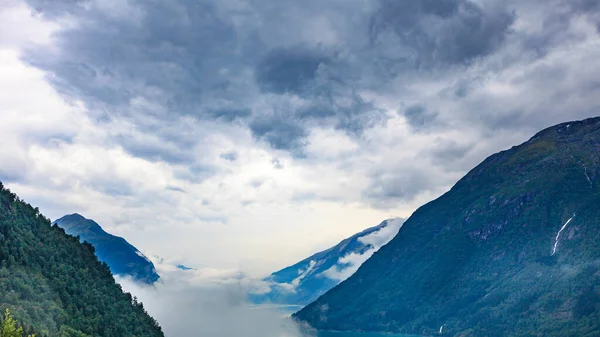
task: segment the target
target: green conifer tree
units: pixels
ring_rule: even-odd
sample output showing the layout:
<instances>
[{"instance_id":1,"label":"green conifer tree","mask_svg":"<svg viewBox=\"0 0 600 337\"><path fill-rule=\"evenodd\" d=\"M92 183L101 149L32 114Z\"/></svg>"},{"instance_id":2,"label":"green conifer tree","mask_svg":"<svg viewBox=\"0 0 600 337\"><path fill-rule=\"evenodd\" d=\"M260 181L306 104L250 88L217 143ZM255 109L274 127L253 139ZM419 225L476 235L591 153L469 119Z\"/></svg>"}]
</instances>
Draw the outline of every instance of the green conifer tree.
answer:
<instances>
[{"instance_id":1,"label":"green conifer tree","mask_svg":"<svg viewBox=\"0 0 600 337\"><path fill-rule=\"evenodd\" d=\"M17 327L17 322L12 316L8 308L6 310L4 319L0 327L0 337L23 337L23 331L22 327ZM30 335L27 337L35 337L35 335Z\"/></svg>"}]
</instances>

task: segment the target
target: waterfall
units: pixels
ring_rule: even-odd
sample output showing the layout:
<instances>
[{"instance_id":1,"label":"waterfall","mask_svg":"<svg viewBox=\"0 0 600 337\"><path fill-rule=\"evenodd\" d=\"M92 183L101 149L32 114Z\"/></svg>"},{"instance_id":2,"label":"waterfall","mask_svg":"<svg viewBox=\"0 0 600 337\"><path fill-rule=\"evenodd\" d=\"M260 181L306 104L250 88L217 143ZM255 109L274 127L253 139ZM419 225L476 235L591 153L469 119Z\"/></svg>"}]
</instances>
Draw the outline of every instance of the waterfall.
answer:
<instances>
[{"instance_id":1,"label":"waterfall","mask_svg":"<svg viewBox=\"0 0 600 337\"><path fill-rule=\"evenodd\" d=\"M555 241L553 248L552 255L553 255L556 253L557 247L561 233L573 219L574 218L576 214L572 214L574 215L566 221L562 227L558 232L556 236Z\"/></svg>"}]
</instances>

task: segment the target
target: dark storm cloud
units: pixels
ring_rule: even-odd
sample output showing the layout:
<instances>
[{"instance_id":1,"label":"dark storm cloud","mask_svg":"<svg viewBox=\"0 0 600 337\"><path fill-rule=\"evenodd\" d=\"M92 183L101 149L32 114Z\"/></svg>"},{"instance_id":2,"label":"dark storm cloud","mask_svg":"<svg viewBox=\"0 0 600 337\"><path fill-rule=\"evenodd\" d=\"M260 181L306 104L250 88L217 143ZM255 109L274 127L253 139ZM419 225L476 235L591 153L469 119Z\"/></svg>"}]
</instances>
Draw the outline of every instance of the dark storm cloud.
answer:
<instances>
[{"instance_id":1,"label":"dark storm cloud","mask_svg":"<svg viewBox=\"0 0 600 337\"><path fill-rule=\"evenodd\" d=\"M389 56L379 50L378 44L402 44L403 48L416 53L420 63L450 62L458 63L490 53L501 43L512 20L511 12L483 8L466 0L413 2L380 0L376 12L365 12L364 18L352 21L331 15L331 24L341 37L352 37L351 41L328 46L319 43L301 42L295 32L301 32L303 28L290 26L288 30L270 26L282 10L296 8L286 15L289 19L285 25L306 24L322 13L337 11L333 5L309 2L297 9L291 1L274 4L257 0L244 5L228 2L178 0L170 3L156 0L116 2L111 6L100 7L93 1L59 1L27 0L32 6L52 19L66 13L78 19L77 24L65 28L56 35L56 54L40 49L31 51L25 56L29 62L47 71L53 84L64 94L85 101L89 106L123 115L143 114L168 120L184 115L227 122L238 121L246 123L256 138L265 140L276 149L297 149L303 146L308 130L318 122L358 135L364 130L385 121L382 111L359 95L361 88L377 87L377 78L367 74ZM265 93L264 102L272 105L268 93L299 95L307 101L301 106L291 107L274 119L253 107L261 92ZM154 150L122 139L124 148L134 155L177 163L187 162L190 158L180 153L168 154L159 148ZM400 40L383 39L384 31L392 29ZM350 2L349 9L359 5ZM350 98L350 103L339 103Z\"/></svg>"},{"instance_id":2,"label":"dark storm cloud","mask_svg":"<svg viewBox=\"0 0 600 337\"><path fill-rule=\"evenodd\" d=\"M510 28L515 19L515 13L505 8L496 5L491 8L485 8L469 0L424 0L420 1L404 0L379 0L380 6L372 19L370 30L372 43L394 43L384 33L391 30L396 34L396 42L406 48L406 57L413 58L417 65L429 67L441 64L464 64L493 52L503 43Z\"/></svg>"},{"instance_id":3,"label":"dark storm cloud","mask_svg":"<svg viewBox=\"0 0 600 337\"><path fill-rule=\"evenodd\" d=\"M223 108L219 109L213 110L208 113L210 117L218 120L222 120L227 122L231 122L240 119L244 119L250 116L252 113L251 109L247 108Z\"/></svg>"},{"instance_id":4,"label":"dark storm cloud","mask_svg":"<svg viewBox=\"0 0 600 337\"><path fill-rule=\"evenodd\" d=\"M578 14L585 14L592 15L592 19L595 19L596 23L599 18L594 15L600 14L600 3L596 0L563 0L563 5L569 6L572 11Z\"/></svg>"},{"instance_id":5,"label":"dark storm cloud","mask_svg":"<svg viewBox=\"0 0 600 337\"><path fill-rule=\"evenodd\" d=\"M343 131L352 136L359 137L365 129L384 123L388 119L384 111L376 107L370 102L366 102L358 95L350 93L341 101L337 101L337 98L328 97L324 98L314 98L313 103L307 106L293 107L278 107L275 114L265 114L254 119L249 122L249 127L253 135L258 139L263 140L270 144L274 149L291 151L295 157L303 157L303 148L306 142L306 138L312 127L327 126Z\"/></svg>"},{"instance_id":6,"label":"dark storm cloud","mask_svg":"<svg viewBox=\"0 0 600 337\"><path fill-rule=\"evenodd\" d=\"M251 37L241 41L229 17L221 18L215 4L208 1L184 1L170 2L152 1L122 2L123 9L99 9L95 7L84 9L80 6L71 6L65 9L63 1L54 2L34 1L43 12L55 13L61 9L76 13L79 20L76 26L63 30L57 36L58 54L52 54L42 50L34 50L26 57L31 63L50 72L53 83L63 92L86 101L89 105L106 107L126 114L128 109L121 109L133 99L143 97L167 109L166 114L186 114L201 117L208 113L201 107L205 96L231 98L231 91L236 91L236 74L246 67L246 58L252 58L252 49L248 49L241 56L231 52L252 41ZM231 110L218 112L216 117L232 117ZM242 108L233 113L237 116L246 114Z\"/></svg>"},{"instance_id":7,"label":"dark storm cloud","mask_svg":"<svg viewBox=\"0 0 600 337\"><path fill-rule=\"evenodd\" d=\"M401 112L408 122L413 128L418 129L422 128L431 123L435 119L436 115L435 113L429 111L425 105L420 104L416 104L408 107Z\"/></svg>"},{"instance_id":8,"label":"dark storm cloud","mask_svg":"<svg viewBox=\"0 0 600 337\"><path fill-rule=\"evenodd\" d=\"M513 3L499 0L384 0L278 1L188 0L166 1L152 0L110 1L108 8L97 7L97 1L26 0L51 20L67 12L77 21L55 34L55 50L31 49L24 58L47 72L50 80L63 94L84 101L88 106L133 123L142 137L118 134L114 140L131 155L190 167L176 173L178 178L196 182L209 178L216 169L196 158L201 151L193 151L204 139L195 135L204 125L233 123L277 150L289 151L296 159L306 157L305 146L315 127L341 130L360 143L366 131L386 125L387 109L398 110L410 126L409 138L417 132L439 133L451 127L464 130L474 138L422 150L427 163L439 167L451 166L458 158L470 156L469 146L479 140L486 142L501 129L528 133L564 119L588 116L597 106L589 99L599 90L596 73L575 73L574 65L555 58L536 68L530 64L569 44L587 38L572 28L574 21L583 18L598 26L600 15L598 0L526 0ZM365 198L379 202L412 200L423 191L448 182L433 180L426 165L415 171L400 164L368 174L371 182ZM175 123L185 117L199 123L188 129ZM233 152L219 155L224 160L236 160ZM491 80L500 78L498 86L487 87ZM502 79L507 68L509 74L525 74ZM524 16L527 25L514 24ZM284 167L279 161L272 161L275 168Z\"/></svg>"},{"instance_id":9,"label":"dark storm cloud","mask_svg":"<svg viewBox=\"0 0 600 337\"><path fill-rule=\"evenodd\" d=\"M295 121L287 118L284 116L264 116L252 121L249 125L250 129L255 136L259 139L265 140L267 142L275 149L283 150L298 151L303 145L303 140L305 137L307 132L304 127Z\"/></svg>"},{"instance_id":10,"label":"dark storm cloud","mask_svg":"<svg viewBox=\"0 0 600 337\"><path fill-rule=\"evenodd\" d=\"M318 51L314 51L301 47L293 47L289 48L278 48L270 51L260 62L256 70L257 81L262 90L279 94L289 93L301 94L311 89L318 70L319 66L328 61L327 57Z\"/></svg>"},{"instance_id":11,"label":"dark storm cloud","mask_svg":"<svg viewBox=\"0 0 600 337\"><path fill-rule=\"evenodd\" d=\"M337 113L334 107L328 104L316 104L300 108L295 111L295 117L302 120L307 119L323 119L335 117Z\"/></svg>"},{"instance_id":12,"label":"dark storm cloud","mask_svg":"<svg viewBox=\"0 0 600 337\"><path fill-rule=\"evenodd\" d=\"M309 125L321 125L328 121L332 121L331 125L337 129L342 130L351 135L359 136L364 130L383 123L388 119L384 110L378 108L371 102L366 101L359 96L356 92L347 92L345 93L337 93L314 99L312 104L300 107L294 111L293 118Z\"/></svg>"},{"instance_id":13,"label":"dark storm cloud","mask_svg":"<svg viewBox=\"0 0 600 337\"><path fill-rule=\"evenodd\" d=\"M134 156L151 161L161 161L176 164L190 164L194 162L194 158L192 153L187 152L180 150L174 143L171 147L164 143L158 144L149 143L142 140L137 140L131 137L121 135L121 136L116 137L116 140L123 149Z\"/></svg>"}]
</instances>

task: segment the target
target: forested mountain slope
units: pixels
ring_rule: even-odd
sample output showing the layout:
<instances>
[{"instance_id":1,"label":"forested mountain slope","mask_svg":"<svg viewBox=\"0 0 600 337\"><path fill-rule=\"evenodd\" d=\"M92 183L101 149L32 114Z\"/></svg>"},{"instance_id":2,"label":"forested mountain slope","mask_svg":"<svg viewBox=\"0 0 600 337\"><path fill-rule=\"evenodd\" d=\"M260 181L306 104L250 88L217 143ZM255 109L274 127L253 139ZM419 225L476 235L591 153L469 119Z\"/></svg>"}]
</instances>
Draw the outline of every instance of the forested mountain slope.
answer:
<instances>
[{"instance_id":1,"label":"forested mountain slope","mask_svg":"<svg viewBox=\"0 0 600 337\"><path fill-rule=\"evenodd\" d=\"M366 261L354 275L296 314L297 319L306 321L318 329L384 331L436 335L462 336L600 336L600 117L583 121L561 124L542 131L526 143L490 157L471 171L444 195L418 209L405 223L395 238Z\"/></svg>"},{"instance_id":2,"label":"forested mountain slope","mask_svg":"<svg viewBox=\"0 0 600 337\"><path fill-rule=\"evenodd\" d=\"M35 332L37 337L48 336L72 337L95 336L119 337L164 336L156 321L147 314L141 304L129 294L123 292L120 286L116 284L108 266L99 262L94 253L94 248L88 243L83 244L76 238L67 234L57 226L51 226L50 221L39 213L38 209L22 201L0 183L0 310L8 308L27 333Z\"/></svg>"}]
</instances>

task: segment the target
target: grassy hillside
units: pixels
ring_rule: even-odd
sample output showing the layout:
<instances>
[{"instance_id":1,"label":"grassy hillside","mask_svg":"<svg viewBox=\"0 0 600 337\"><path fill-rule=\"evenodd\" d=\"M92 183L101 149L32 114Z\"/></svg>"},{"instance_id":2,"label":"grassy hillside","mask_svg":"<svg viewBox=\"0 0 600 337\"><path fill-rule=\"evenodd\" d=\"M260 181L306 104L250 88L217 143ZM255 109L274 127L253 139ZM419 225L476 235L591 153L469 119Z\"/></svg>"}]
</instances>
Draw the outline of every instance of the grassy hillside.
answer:
<instances>
[{"instance_id":1,"label":"grassy hillside","mask_svg":"<svg viewBox=\"0 0 600 337\"><path fill-rule=\"evenodd\" d=\"M156 321L147 314L141 304L129 294L123 292L121 288L115 281L107 265L98 261L90 244L80 243L78 239L65 233L63 229L51 225L49 220L39 213L38 209L22 201L0 183L0 310L8 308L24 329L25 333L35 333L37 337L48 336L72 337L93 336L122 337L137 336L164 336Z\"/></svg>"}]
</instances>

